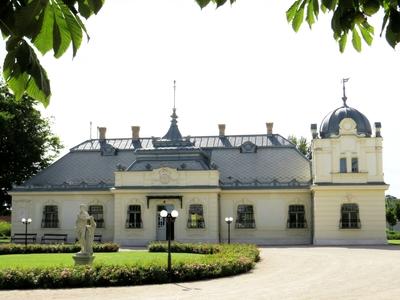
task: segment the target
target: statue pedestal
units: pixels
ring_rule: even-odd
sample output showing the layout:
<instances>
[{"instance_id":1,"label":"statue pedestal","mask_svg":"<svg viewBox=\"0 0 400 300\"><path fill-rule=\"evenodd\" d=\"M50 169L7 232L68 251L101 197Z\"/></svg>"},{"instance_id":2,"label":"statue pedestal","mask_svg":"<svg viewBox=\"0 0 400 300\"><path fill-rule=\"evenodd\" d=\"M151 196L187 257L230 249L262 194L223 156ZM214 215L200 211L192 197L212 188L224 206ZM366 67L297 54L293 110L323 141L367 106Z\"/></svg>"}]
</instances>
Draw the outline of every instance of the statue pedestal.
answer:
<instances>
[{"instance_id":1,"label":"statue pedestal","mask_svg":"<svg viewBox=\"0 0 400 300\"><path fill-rule=\"evenodd\" d=\"M73 255L73 258L75 262L75 265L83 265L92 264L93 261L95 257L91 254L87 253L75 253L77 254Z\"/></svg>"}]
</instances>

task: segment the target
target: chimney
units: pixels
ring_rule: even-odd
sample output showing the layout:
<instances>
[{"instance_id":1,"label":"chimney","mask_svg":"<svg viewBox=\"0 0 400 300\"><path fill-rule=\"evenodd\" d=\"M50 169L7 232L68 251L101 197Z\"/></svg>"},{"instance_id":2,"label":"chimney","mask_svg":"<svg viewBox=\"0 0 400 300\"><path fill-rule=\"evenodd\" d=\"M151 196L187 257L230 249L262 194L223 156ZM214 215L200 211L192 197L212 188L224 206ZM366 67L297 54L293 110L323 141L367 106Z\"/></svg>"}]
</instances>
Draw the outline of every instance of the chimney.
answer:
<instances>
[{"instance_id":1,"label":"chimney","mask_svg":"<svg viewBox=\"0 0 400 300\"><path fill-rule=\"evenodd\" d=\"M311 128L312 138L314 139L318 137L317 124L313 123L312 125L311 123Z\"/></svg>"},{"instance_id":2,"label":"chimney","mask_svg":"<svg viewBox=\"0 0 400 300\"><path fill-rule=\"evenodd\" d=\"M140 127L141 126L131 126L132 134L132 139L139 139Z\"/></svg>"},{"instance_id":3,"label":"chimney","mask_svg":"<svg viewBox=\"0 0 400 300\"><path fill-rule=\"evenodd\" d=\"M99 139L101 140L105 140L106 138L106 127L98 127L99 135Z\"/></svg>"},{"instance_id":4,"label":"chimney","mask_svg":"<svg viewBox=\"0 0 400 300\"><path fill-rule=\"evenodd\" d=\"M219 132L219 136L225 136L225 131L226 125L224 124L218 124Z\"/></svg>"},{"instance_id":5,"label":"chimney","mask_svg":"<svg viewBox=\"0 0 400 300\"><path fill-rule=\"evenodd\" d=\"M273 122L267 122L266 124L267 130L267 134L273 134Z\"/></svg>"},{"instance_id":6,"label":"chimney","mask_svg":"<svg viewBox=\"0 0 400 300\"><path fill-rule=\"evenodd\" d=\"M376 122L374 123L375 127L375 136L377 137L381 137L381 122Z\"/></svg>"}]
</instances>

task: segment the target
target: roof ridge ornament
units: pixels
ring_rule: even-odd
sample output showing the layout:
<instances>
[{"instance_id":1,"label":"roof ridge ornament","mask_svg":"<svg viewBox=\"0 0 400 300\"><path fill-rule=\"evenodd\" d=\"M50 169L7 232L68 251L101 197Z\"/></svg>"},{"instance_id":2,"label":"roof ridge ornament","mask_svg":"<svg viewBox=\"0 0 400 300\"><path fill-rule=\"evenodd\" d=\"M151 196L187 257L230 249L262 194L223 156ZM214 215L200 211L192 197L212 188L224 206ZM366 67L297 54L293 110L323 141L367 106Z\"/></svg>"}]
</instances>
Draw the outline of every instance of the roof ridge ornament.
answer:
<instances>
[{"instance_id":1,"label":"roof ridge ornament","mask_svg":"<svg viewBox=\"0 0 400 300\"><path fill-rule=\"evenodd\" d=\"M342 81L343 91L343 95L342 99L343 101L343 105L344 107L348 107L347 102L346 104L347 99L345 91L346 91L345 88L345 83L347 83L348 82L350 78L344 78L340 81Z\"/></svg>"}]
</instances>

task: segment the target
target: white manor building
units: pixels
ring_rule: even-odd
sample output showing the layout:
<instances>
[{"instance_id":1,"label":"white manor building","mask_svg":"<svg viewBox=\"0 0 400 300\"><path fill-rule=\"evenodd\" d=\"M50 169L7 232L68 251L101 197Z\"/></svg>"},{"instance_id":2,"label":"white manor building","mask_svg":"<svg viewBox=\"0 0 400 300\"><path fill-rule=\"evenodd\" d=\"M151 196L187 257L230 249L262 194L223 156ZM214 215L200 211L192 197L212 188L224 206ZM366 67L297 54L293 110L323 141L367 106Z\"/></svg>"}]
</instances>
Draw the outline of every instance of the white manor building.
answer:
<instances>
[{"instance_id":1,"label":"white manor building","mask_svg":"<svg viewBox=\"0 0 400 300\"><path fill-rule=\"evenodd\" d=\"M102 235L102 241L113 241L123 245L145 245L152 240L166 240L166 226L159 214L162 209L179 211L172 233L175 240L194 242L226 242L228 233L225 217L232 216L231 242L247 242L261 244L305 244L328 245L353 244L386 244L384 191L388 188L383 179L381 124L376 122L374 134L367 118L357 110L348 106L344 95L342 106L329 113L323 120L318 134L317 124L312 124L311 160L299 152L293 144L279 134L273 133L273 123L267 123L267 134L225 135L225 125L219 125L219 135L182 137L177 125L177 116L174 108L169 131L161 138L140 137L138 126L132 126L132 138L107 139L106 128L99 128L99 139L88 140L72 148L69 153L20 186L16 186L11 193L13 205L12 218L12 233L24 232L23 217L33 219L28 230L42 236L47 233L68 234L68 242L75 241L75 220L81 203L86 204L97 223L96 234Z\"/></svg>"}]
</instances>

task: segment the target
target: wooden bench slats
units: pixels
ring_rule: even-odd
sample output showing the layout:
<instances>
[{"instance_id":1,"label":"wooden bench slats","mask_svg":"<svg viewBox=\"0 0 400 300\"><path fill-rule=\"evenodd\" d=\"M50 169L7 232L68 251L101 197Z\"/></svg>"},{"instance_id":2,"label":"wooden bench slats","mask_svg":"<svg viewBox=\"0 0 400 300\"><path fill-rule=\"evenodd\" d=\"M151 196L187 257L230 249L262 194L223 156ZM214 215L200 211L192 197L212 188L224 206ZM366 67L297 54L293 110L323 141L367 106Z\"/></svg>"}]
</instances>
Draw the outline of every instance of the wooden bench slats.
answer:
<instances>
[{"instance_id":1,"label":"wooden bench slats","mask_svg":"<svg viewBox=\"0 0 400 300\"><path fill-rule=\"evenodd\" d=\"M67 234L44 234L41 239L42 244L43 243L46 243L47 241L62 242L67 242Z\"/></svg>"},{"instance_id":2,"label":"wooden bench slats","mask_svg":"<svg viewBox=\"0 0 400 300\"><path fill-rule=\"evenodd\" d=\"M25 240L26 240L31 243L36 243L37 237L37 233L26 233L28 234L22 233L14 233L12 237L11 238L11 242L25 242Z\"/></svg>"},{"instance_id":3,"label":"wooden bench slats","mask_svg":"<svg viewBox=\"0 0 400 300\"><path fill-rule=\"evenodd\" d=\"M95 234L94 237L94 242L98 242L101 243L102 241L102 234ZM78 240L76 237L75 241L77 242Z\"/></svg>"}]
</instances>

